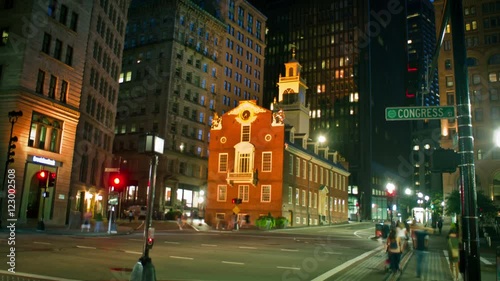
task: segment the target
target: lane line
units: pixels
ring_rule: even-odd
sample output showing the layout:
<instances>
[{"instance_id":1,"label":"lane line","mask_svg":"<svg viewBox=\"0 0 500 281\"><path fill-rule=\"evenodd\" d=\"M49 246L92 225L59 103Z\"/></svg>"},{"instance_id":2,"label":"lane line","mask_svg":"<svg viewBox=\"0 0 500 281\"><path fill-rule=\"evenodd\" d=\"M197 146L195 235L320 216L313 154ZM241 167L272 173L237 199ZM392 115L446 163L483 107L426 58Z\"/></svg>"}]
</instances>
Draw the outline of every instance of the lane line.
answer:
<instances>
[{"instance_id":1,"label":"lane line","mask_svg":"<svg viewBox=\"0 0 500 281\"><path fill-rule=\"evenodd\" d=\"M77 245L76 247L78 248L87 249L98 249L96 247L82 246Z\"/></svg>"},{"instance_id":2,"label":"lane line","mask_svg":"<svg viewBox=\"0 0 500 281\"><path fill-rule=\"evenodd\" d=\"M240 246L239 248L244 249L257 249L257 247L244 246Z\"/></svg>"},{"instance_id":3,"label":"lane line","mask_svg":"<svg viewBox=\"0 0 500 281\"><path fill-rule=\"evenodd\" d=\"M166 241L163 243L170 244L179 244L181 243L177 242Z\"/></svg>"},{"instance_id":4,"label":"lane line","mask_svg":"<svg viewBox=\"0 0 500 281\"><path fill-rule=\"evenodd\" d=\"M174 256L169 256L170 258L179 259L189 260L193 260L193 258L188 257Z\"/></svg>"},{"instance_id":5,"label":"lane line","mask_svg":"<svg viewBox=\"0 0 500 281\"><path fill-rule=\"evenodd\" d=\"M281 251L292 252L297 252L300 250L296 249L280 249Z\"/></svg>"},{"instance_id":6,"label":"lane line","mask_svg":"<svg viewBox=\"0 0 500 281\"><path fill-rule=\"evenodd\" d=\"M244 263L240 262L234 262L226 261L222 261L222 263L227 264L240 265L244 265Z\"/></svg>"},{"instance_id":7,"label":"lane line","mask_svg":"<svg viewBox=\"0 0 500 281\"><path fill-rule=\"evenodd\" d=\"M286 269L295 270L299 270L302 268L293 267L279 266L276 267L279 269Z\"/></svg>"},{"instance_id":8,"label":"lane line","mask_svg":"<svg viewBox=\"0 0 500 281\"><path fill-rule=\"evenodd\" d=\"M137 254L142 255L142 252L132 251L128 251L126 250L123 252L133 254Z\"/></svg>"},{"instance_id":9,"label":"lane line","mask_svg":"<svg viewBox=\"0 0 500 281\"><path fill-rule=\"evenodd\" d=\"M53 243L43 242L39 242L35 241L32 243L36 244L49 245L51 245Z\"/></svg>"},{"instance_id":10,"label":"lane line","mask_svg":"<svg viewBox=\"0 0 500 281\"><path fill-rule=\"evenodd\" d=\"M24 277L40 279L46 280L61 281L81 281L79 280L71 279L67 279L49 276L39 275L35 274L23 273L16 271L15 274L6 270L0 270L0 273L9 275L10 276L16 275L18 277Z\"/></svg>"},{"instance_id":11,"label":"lane line","mask_svg":"<svg viewBox=\"0 0 500 281\"><path fill-rule=\"evenodd\" d=\"M201 244L201 246L213 247L217 247L217 245L215 244Z\"/></svg>"}]
</instances>

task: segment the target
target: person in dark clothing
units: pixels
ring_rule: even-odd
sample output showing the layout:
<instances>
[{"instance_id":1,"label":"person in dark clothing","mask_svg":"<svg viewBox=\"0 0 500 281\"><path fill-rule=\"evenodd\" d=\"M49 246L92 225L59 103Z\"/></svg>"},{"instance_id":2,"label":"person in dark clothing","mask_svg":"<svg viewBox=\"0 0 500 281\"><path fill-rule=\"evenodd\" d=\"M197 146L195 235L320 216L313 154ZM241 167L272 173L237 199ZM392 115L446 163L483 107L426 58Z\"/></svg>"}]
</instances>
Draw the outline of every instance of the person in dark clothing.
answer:
<instances>
[{"instance_id":1,"label":"person in dark clothing","mask_svg":"<svg viewBox=\"0 0 500 281\"><path fill-rule=\"evenodd\" d=\"M401 239L400 237L396 235L396 233L395 229L392 229L389 234L388 238L387 239L387 251L389 255L390 267L391 271L396 274L396 272L401 269L399 267L401 258L402 250L401 243Z\"/></svg>"},{"instance_id":2,"label":"person in dark clothing","mask_svg":"<svg viewBox=\"0 0 500 281\"><path fill-rule=\"evenodd\" d=\"M425 272L425 266L426 258L428 247L428 241L429 237L428 233L426 229L415 229L414 234L414 248L416 256L416 272L417 278L421 277L423 272Z\"/></svg>"},{"instance_id":3,"label":"person in dark clothing","mask_svg":"<svg viewBox=\"0 0 500 281\"><path fill-rule=\"evenodd\" d=\"M439 233L441 236L443 224L443 221L441 217L438 221L437 225L439 230Z\"/></svg>"}]
</instances>

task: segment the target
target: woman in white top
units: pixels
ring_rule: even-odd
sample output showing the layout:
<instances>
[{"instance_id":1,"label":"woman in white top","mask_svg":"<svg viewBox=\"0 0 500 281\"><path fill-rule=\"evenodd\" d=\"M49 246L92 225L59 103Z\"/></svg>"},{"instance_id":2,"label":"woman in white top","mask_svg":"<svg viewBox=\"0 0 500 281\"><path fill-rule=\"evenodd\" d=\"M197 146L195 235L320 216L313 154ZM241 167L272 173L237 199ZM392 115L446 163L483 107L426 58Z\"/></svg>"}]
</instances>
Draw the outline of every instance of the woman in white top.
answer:
<instances>
[{"instance_id":1,"label":"woman in white top","mask_svg":"<svg viewBox=\"0 0 500 281\"><path fill-rule=\"evenodd\" d=\"M396 231L396 236L400 238L402 251L400 252L404 252L406 250L407 246L407 230L404 224L405 223L400 222L397 224Z\"/></svg>"}]
</instances>

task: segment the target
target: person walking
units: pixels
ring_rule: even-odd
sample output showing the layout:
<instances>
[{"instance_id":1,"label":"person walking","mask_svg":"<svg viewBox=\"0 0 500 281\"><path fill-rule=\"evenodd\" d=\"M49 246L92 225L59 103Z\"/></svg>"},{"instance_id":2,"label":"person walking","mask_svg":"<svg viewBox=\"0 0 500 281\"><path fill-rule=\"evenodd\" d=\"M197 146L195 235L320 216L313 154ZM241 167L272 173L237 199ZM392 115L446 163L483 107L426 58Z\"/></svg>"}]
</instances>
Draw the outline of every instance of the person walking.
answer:
<instances>
[{"instance_id":1,"label":"person walking","mask_svg":"<svg viewBox=\"0 0 500 281\"><path fill-rule=\"evenodd\" d=\"M439 233L441 236L443 224L443 220L441 217L438 221L437 225L439 230Z\"/></svg>"},{"instance_id":2,"label":"person walking","mask_svg":"<svg viewBox=\"0 0 500 281\"><path fill-rule=\"evenodd\" d=\"M129 223L131 223L133 221L134 217L134 212L131 210L130 209L128 213Z\"/></svg>"},{"instance_id":3,"label":"person walking","mask_svg":"<svg viewBox=\"0 0 500 281\"><path fill-rule=\"evenodd\" d=\"M388 238L387 239L387 250L389 257L390 270L394 273L395 273L401 269L399 267L400 263L402 250L401 241L400 237L396 235L396 230L392 229L389 234Z\"/></svg>"},{"instance_id":4,"label":"person walking","mask_svg":"<svg viewBox=\"0 0 500 281\"><path fill-rule=\"evenodd\" d=\"M450 267L450 269L454 278L454 280L458 280L459 278L459 267L458 263L459 259L459 244L458 231L456 227L453 224L448 235L448 255Z\"/></svg>"},{"instance_id":5,"label":"person walking","mask_svg":"<svg viewBox=\"0 0 500 281\"><path fill-rule=\"evenodd\" d=\"M400 238L401 246L401 250L402 254L407 248L408 242L408 235L407 230L404 224L405 223L400 222L397 224L396 231L396 236Z\"/></svg>"},{"instance_id":6,"label":"person walking","mask_svg":"<svg viewBox=\"0 0 500 281\"><path fill-rule=\"evenodd\" d=\"M416 255L416 274L417 278L421 278L423 273L426 268L426 257L428 249L428 245L429 235L425 228L417 228L414 232L414 239L413 243L414 247L414 251Z\"/></svg>"}]
</instances>

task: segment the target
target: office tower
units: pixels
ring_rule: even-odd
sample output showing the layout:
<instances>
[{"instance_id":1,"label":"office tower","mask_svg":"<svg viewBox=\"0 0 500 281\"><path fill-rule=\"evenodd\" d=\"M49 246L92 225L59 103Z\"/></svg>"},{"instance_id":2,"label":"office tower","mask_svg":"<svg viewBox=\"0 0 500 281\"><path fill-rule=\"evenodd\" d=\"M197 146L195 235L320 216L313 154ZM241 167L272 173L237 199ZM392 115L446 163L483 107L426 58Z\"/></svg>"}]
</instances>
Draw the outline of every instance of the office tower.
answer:
<instances>
[{"instance_id":1,"label":"office tower","mask_svg":"<svg viewBox=\"0 0 500 281\"><path fill-rule=\"evenodd\" d=\"M238 105L238 100L249 99L261 100L262 94L261 84L263 70L264 30L265 18L246 2L228 1L214 7L210 1L132 1L129 15L122 72L120 78L120 93L114 149L121 162L120 168L128 173L130 182L123 199L124 205L144 205L148 183L148 158L137 153L137 143L139 135L149 132L154 132L165 140L165 154L159 158L155 209L162 214L172 209L180 209L187 212L202 211L201 199L206 188L208 147L210 139L209 131L214 115L221 114Z\"/></svg>"},{"instance_id":2,"label":"office tower","mask_svg":"<svg viewBox=\"0 0 500 281\"><path fill-rule=\"evenodd\" d=\"M438 67L436 58L436 65L432 66L433 61L436 48L436 31L434 7L430 1L426 0L406 0L406 13L407 65L407 86L406 91L407 105L420 107L435 106L439 106ZM439 175L431 173L430 168L432 151L439 148L439 139L435 137L439 132L440 120L430 119L426 120L420 120L410 121L412 142L411 146L412 154L413 178L411 186L415 192L422 192L429 195L432 195L437 192L443 192Z\"/></svg>"},{"instance_id":3,"label":"office tower","mask_svg":"<svg viewBox=\"0 0 500 281\"><path fill-rule=\"evenodd\" d=\"M412 171L401 171L397 168L402 165L402 159L408 162L410 142L408 124L401 122L386 123L384 110L387 106L405 105L405 82L406 63L404 27L405 16L404 5L398 2L366 1L285 1L276 0L263 2L261 11L268 17L267 27L266 69L264 87L266 95L264 104L271 103L274 98L278 74L283 72L282 64L290 59L292 47L296 49L296 57L303 66L302 75L309 86L306 103L311 107L310 136L313 140L321 134L326 136L329 147L339 152L349 164L350 175L349 180L349 214L358 214L360 218L386 218L387 206L385 188L387 182L391 181L404 183L406 178L411 177Z\"/></svg>"},{"instance_id":4,"label":"office tower","mask_svg":"<svg viewBox=\"0 0 500 281\"><path fill-rule=\"evenodd\" d=\"M2 98L2 111L5 115L0 123L3 138L0 155L5 156L11 128L13 127L12 136L17 137L13 158L14 162L5 167L15 174L16 186L16 216L22 223L30 219L44 221L48 224L65 224L68 220L71 206L80 205L90 208L94 205L85 205L81 199L78 204L74 200L93 188L88 185L74 188L74 170L80 171L80 162L77 155L84 150L95 154L93 143L102 142L103 135L94 131L90 142L82 142L80 128L80 117L88 114L82 108L88 104L87 95L91 65L99 68L100 77L106 77L109 86L114 78L107 78L114 62L114 73L119 72L119 63L115 54L121 51L115 39L119 41L119 35L111 37L117 24L124 24L127 1L118 1L105 10L102 6L109 1L86 1L79 3L68 1L62 3L54 1L38 2L26 2L4 1L0 8L2 35L0 50L0 94ZM96 42L93 34L97 34L95 25L99 18L106 23L101 31L106 40L98 40L100 46L112 45L116 47L114 52L101 52L99 63L104 63L104 68L100 68L90 51ZM105 102L91 105L92 114L97 114L96 107L101 109L97 120L103 122L106 110L113 112L114 103ZM16 123L7 123L7 111L23 111ZM96 85L103 86L100 79L96 79ZM5 190L5 178L1 178ZM108 133L108 137L112 139L112 134ZM90 185L90 173L87 180Z\"/></svg>"},{"instance_id":5,"label":"office tower","mask_svg":"<svg viewBox=\"0 0 500 281\"><path fill-rule=\"evenodd\" d=\"M467 49L468 81L471 106L473 135L474 139L474 160L476 175L476 188L496 202L500 201L500 174L495 168L499 166L500 160L499 136L498 129L500 125L499 79L500 56L498 16L500 15L500 8L495 1L464 1L465 43ZM457 82L454 78L453 61L452 29L449 21L439 55L439 82L441 97L441 105L456 105L455 87ZM441 147L458 150L458 129L456 120L441 120ZM459 175L459 169L453 174L443 174L443 186L445 194L458 189L460 184ZM434 1L436 9L436 22L442 22L444 0Z\"/></svg>"},{"instance_id":6,"label":"office tower","mask_svg":"<svg viewBox=\"0 0 500 281\"><path fill-rule=\"evenodd\" d=\"M112 151L119 85L118 81L121 65L128 9L130 0L111 1L105 0L95 0L93 6L90 27L86 47L86 61L81 92L80 117L77 129L71 186L71 194L75 194L75 199L72 203L71 211L76 211L76 215L90 210L93 214L98 213L106 215L107 196L108 188L106 168L111 167L113 158Z\"/></svg>"}]
</instances>

